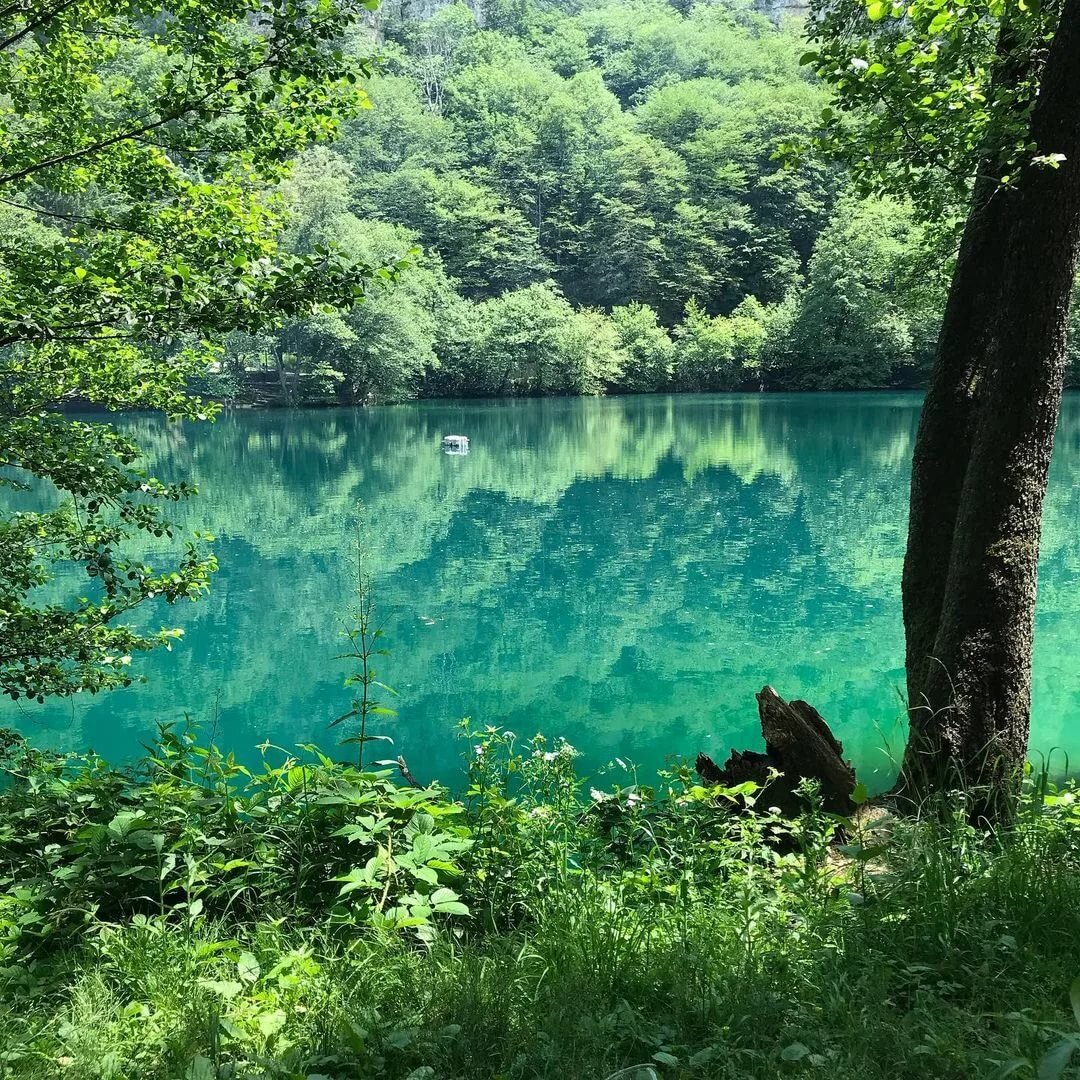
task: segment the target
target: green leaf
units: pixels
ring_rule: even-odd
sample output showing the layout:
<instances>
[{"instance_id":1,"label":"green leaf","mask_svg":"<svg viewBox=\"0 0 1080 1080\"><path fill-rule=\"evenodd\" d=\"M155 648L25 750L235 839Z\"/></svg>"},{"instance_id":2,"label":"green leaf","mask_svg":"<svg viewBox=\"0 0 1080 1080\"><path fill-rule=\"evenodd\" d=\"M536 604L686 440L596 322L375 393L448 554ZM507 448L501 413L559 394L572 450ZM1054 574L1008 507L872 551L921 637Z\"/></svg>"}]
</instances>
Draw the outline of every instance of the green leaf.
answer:
<instances>
[{"instance_id":1,"label":"green leaf","mask_svg":"<svg viewBox=\"0 0 1080 1080\"><path fill-rule=\"evenodd\" d=\"M884 2L884 0L873 0L867 7L867 15L871 21L877 22L884 18L891 8L891 4Z\"/></svg>"},{"instance_id":2,"label":"green leaf","mask_svg":"<svg viewBox=\"0 0 1080 1080\"><path fill-rule=\"evenodd\" d=\"M125 811L116 814L108 825L108 831L114 838L121 839L130 834L133 830L148 827L141 813Z\"/></svg>"},{"instance_id":3,"label":"green leaf","mask_svg":"<svg viewBox=\"0 0 1080 1080\"><path fill-rule=\"evenodd\" d=\"M800 1061L810 1053L809 1048L804 1044L800 1042L794 1042L783 1049L781 1053L781 1058L786 1061Z\"/></svg>"},{"instance_id":4,"label":"green leaf","mask_svg":"<svg viewBox=\"0 0 1080 1080\"><path fill-rule=\"evenodd\" d=\"M1070 1037L1066 1037L1053 1045L1039 1061L1036 1074L1038 1080L1060 1080L1069 1064L1077 1047L1076 1041Z\"/></svg>"},{"instance_id":5,"label":"green leaf","mask_svg":"<svg viewBox=\"0 0 1080 1080\"><path fill-rule=\"evenodd\" d=\"M361 889L370 891L378 886L374 869L370 865L363 868L355 868L344 877L339 877L334 880L345 882L339 890L338 895L344 896Z\"/></svg>"},{"instance_id":6,"label":"green leaf","mask_svg":"<svg viewBox=\"0 0 1080 1080\"><path fill-rule=\"evenodd\" d=\"M243 988L240 982L224 980L200 980L199 985L204 988L226 999L230 999L240 993Z\"/></svg>"},{"instance_id":7,"label":"green leaf","mask_svg":"<svg viewBox=\"0 0 1080 1080\"><path fill-rule=\"evenodd\" d=\"M433 911L444 914L453 914L467 916L470 914L470 909L463 903L457 901L443 902L433 905Z\"/></svg>"},{"instance_id":8,"label":"green leaf","mask_svg":"<svg viewBox=\"0 0 1080 1080\"><path fill-rule=\"evenodd\" d=\"M427 832L419 832L412 838L411 853L418 862L425 862L436 854L438 850L438 844L431 834Z\"/></svg>"},{"instance_id":9,"label":"green leaf","mask_svg":"<svg viewBox=\"0 0 1080 1080\"><path fill-rule=\"evenodd\" d=\"M279 1010L273 1010L265 1013L260 1013L257 1020L257 1025L261 1033L266 1037L271 1037L283 1028L287 1020L286 1012Z\"/></svg>"},{"instance_id":10,"label":"green leaf","mask_svg":"<svg viewBox=\"0 0 1080 1080\"><path fill-rule=\"evenodd\" d=\"M200 1055L193 1058L187 1067L183 1075L185 1080L216 1080L217 1072L212 1063L208 1058Z\"/></svg>"},{"instance_id":11,"label":"green leaf","mask_svg":"<svg viewBox=\"0 0 1080 1080\"><path fill-rule=\"evenodd\" d=\"M237 969L240 979L253 984L258 978L261 972L261 968L258 961L254 955L248 951L244 951L240 955L237 961Z\"/></svg>"}]
</instances>

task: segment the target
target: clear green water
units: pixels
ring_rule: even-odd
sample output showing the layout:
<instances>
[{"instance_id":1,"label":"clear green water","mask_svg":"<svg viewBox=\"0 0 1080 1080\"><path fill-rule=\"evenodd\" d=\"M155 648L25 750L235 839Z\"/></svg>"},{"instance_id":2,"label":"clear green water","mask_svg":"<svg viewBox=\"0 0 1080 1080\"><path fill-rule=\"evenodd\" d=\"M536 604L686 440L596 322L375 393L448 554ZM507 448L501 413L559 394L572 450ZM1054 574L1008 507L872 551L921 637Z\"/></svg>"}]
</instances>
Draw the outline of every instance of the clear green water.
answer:
<instances>
[{"instance_id":1,"label":"clear green water","mask_svg":"<svg viewBox=\"0 0 1080 1080\"><path fill-rule=\"evenodd\" d=\"M260 742L335 744L327 723L347 707L340 633L352 603L356 503L366 504L367 539L390 650L379 673L399 691L399 717L379 723L419 777L457 778L463 746L455 733L458 719L569 738L591 770L618 756L652 770L668 756L759 745L754 695L764 682L814 703L834 726L862 774L877 786L887 783L903 739L899 593L909 462L920 400L915 395L806 395L802 396L700 396L423 404L355 411L239 412L210 425L171 425L145 417L126 418L161 476L194 476L204 493L182 512L185 523L213 530L222 567L210 600L174 610L187 635L178 650L142 661L150 683L97 699L3 709L0 716L45 744L127 758L158 721L193 716L213 725L218 743L246 754ZM1080 755L1080 672L1075 662L1076 620L1080 607L1080 397L1066 400L1047 508L1035 670L1033 747ZM439 447L444 433L465 433L472 441L468 456L448 456Z\"/></svg>"}]
</instances>

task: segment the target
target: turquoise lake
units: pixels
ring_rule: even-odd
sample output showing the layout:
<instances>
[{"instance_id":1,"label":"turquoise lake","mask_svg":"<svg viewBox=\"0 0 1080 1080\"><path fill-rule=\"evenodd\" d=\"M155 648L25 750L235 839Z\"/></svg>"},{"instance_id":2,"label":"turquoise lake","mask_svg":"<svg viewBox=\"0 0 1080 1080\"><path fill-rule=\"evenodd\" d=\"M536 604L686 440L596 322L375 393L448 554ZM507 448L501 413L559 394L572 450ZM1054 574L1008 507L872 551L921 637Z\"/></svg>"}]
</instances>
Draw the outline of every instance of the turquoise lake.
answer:
<instances>
[{"instance_id":1,"label":"turquoise lake","mask_svg":"<svg viewBox=\"0 0 1080 1080\"><path fill-rule=\"evenodd\" d=\"M193 477L202 493L173 518L214 532L221 569L207 601L151 612L149 625L182 625L186 635L175 651L136 659L148 683L96 698L0 707L0 723L16 726L41 745L132 757L158 721L198 719L221 746L251 758L257 743L336 745L328 722L348 708L342 633L354 604L357 503L364 502L364 539L389 654L378 661L379 676L397 690L397 717L376 721L419 778L459 779L463 752L457 721L568 738L592 774L617 757L650 775L666 758L761 744L753 695L765 683L817 705L873 788L889 782L905 737L899 584L905 534L908 474L920 400L917 395L698 395L484 402L434 402L361 410L235 412L210 425L173 424L138 415L120 421L145 446L150 468L163 478ZM1033 751L1080 759L1080 672L1075 645L1080 607L1080 395L1066 398L1045 519L1035 662ZM467 456L444 454L441 437L462 433L472 441Z\"/></svg>"}]
</instances>

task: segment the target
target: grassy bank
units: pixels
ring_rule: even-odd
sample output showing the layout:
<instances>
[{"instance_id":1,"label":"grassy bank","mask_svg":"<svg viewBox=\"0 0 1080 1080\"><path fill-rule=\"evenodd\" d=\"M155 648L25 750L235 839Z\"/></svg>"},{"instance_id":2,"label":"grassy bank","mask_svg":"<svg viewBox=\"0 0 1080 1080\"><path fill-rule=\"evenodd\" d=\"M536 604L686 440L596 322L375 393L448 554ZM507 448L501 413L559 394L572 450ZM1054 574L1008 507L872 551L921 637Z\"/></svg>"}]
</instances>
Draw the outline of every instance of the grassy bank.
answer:
<instances>
[{"instance_id":1,"label":"grassy bank","mask_svg":"<svg viewBox=\"0 0 1080 1080\"><path fill-rule=\"evenodd\" d=\"M795 824L727 812L735 795L703 790L677 770L656 791L635 786L590 788L576 778L571 748L486 732L471 741L469 791L457 802L441 790L413 788L388 771L364 772L305 750L297 757L267 746L262 770L249 770L178 732L167 732L136 770L42 756L15 741L6 752L7 785L0 797L0 1077L412 1077L603 1077L646 1062L662 1077L951 1077L1060 1075L1080 1020L1070 1006L1069 987L1080 972L1080 808L1071 793L1029 789L1016 827L993 837L967 827L962 810L916 823L866 815L846 824L812 808Z\"/></svg>"}]
</instances>

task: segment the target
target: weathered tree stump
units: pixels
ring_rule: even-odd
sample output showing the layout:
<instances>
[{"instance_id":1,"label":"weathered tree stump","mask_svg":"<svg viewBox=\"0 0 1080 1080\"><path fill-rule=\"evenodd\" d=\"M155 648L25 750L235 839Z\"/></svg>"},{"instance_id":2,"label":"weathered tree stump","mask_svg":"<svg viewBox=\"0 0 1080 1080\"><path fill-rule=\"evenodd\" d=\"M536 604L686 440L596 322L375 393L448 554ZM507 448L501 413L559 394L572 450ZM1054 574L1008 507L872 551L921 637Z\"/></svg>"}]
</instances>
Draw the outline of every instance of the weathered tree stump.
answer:
<instances>
[{"instance_id":1,"label":"weathered tree stump","mask_svg":"<svg viewBox=\"0 0 1080 1080\"><path fill-rule=\"evenodd\" d=\"M817 710L803 700L785 702L772 687L766 686L756 695L762 731L766 745L765 753L734 750L722 769L707 754L698 754L695 768L704 783L733 787L751 780L764 789L757 799L759 805L778 808L783 816L794 817L804 809L803 801L796 791L803 779L815 779L820 785L823 807L833 812L847 814L855 809L851 798L857 782L851 763L843 759L843 748Z\"/></svg>"}]
</instances>

